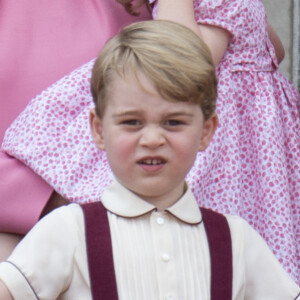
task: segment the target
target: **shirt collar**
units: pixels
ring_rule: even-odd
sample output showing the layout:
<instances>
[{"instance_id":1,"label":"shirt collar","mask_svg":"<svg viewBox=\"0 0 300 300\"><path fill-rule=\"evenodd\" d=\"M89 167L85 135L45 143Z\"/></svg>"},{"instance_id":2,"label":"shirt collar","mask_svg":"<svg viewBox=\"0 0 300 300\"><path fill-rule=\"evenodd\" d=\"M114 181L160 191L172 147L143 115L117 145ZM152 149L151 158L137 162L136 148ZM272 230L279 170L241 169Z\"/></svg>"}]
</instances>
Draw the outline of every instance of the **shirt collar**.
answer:
<instances>
[{"instance_id":1,"label":"shirt collar","mask_svg":"<svg viewBox=\"0 0 300 300\"><path fill-rule=\"evenodd\" d=\"M144 200L123 186L117 181L115 180L104 192L101 198L101 200L105 208L115 214L123 217L132 218L140 216L148 213L157 209L153 205ZM189 187L187 187L186 191L182 197L172 206L165 210L175 217L183 222L190 224L197 224L201 223L202 219L201 213L197 203L194 196Z\"/></svg>"}]
</instances>

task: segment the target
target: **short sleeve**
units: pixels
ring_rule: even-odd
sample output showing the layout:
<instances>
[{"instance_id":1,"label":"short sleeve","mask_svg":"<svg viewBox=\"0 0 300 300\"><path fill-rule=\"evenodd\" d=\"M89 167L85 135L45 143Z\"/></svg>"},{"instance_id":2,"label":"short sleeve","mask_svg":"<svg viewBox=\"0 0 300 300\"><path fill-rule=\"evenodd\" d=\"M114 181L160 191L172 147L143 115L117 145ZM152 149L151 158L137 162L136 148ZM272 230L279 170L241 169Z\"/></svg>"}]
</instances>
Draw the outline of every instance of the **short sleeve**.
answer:
<instances>
[{"instance_id":1,"label":"short sleeve","mask_svg":"<svg viewBox=\"0 0 300 300\"><path fill-rule=\"evenodd\" d=\"M195 18L198 23L209 25L217 26L222 28L228 31L234 36L235 28L242 23L244 13L246 12L245 8L244 1L238 0L194 0L194 8Z\"/></svg>"},{"instance_id":2,"label":"short sleeve","mask_svg":"<svg viewBox=\"0 0 300 300\"><path fill-rule=\"evenodd\" d=\"M228 31L233 35L236 27L242 25L243 20L247 15L245 6L244 1L238 0L194 0L194 10L196 22L203 24L217 26L222 28ZM155 19L157 15L157 5L158 1L152 0L148 0L150 4L154 4L153 8L152 13L153 18Z\"/></svg>"},{"instance_id":3,"label":"short sleeve","mask_svg":"<svg viewBox=\"0 0 300 300\"><path fill-rule=\"evenodd\" d=\"M234 266L234 273L236 277L234 277L234 284L239 281L239 287L235 286L235 290L242 290L244 295L244 299L265 299L280 300L284 299L289 300L293 300L300 296L300 288L290 277L273 254L261 236L244 220L238 217L228 218L233 239L233 255L235 256L233 259L236 264ZM240 257L237 261L236 257Z\"/></svg>"},{"instance_id":4,"label":"short sleeve","mask_svg":"<svg viewBox=\"0 0 300 300\"><path fill-rule=\"evenodd\" d=\"M81 210L79 206L74 204L57 209L39 221L16 248L7 261L0 264L0 278L6 285L16 300L33 299L56 299L61 293L67 289L74 275L73 270L76 260L76 255L78 247L78 233L83 225L79 223L84 221ZM27 294L24 296L23 292Z\"/></svg>"}]
</instances>

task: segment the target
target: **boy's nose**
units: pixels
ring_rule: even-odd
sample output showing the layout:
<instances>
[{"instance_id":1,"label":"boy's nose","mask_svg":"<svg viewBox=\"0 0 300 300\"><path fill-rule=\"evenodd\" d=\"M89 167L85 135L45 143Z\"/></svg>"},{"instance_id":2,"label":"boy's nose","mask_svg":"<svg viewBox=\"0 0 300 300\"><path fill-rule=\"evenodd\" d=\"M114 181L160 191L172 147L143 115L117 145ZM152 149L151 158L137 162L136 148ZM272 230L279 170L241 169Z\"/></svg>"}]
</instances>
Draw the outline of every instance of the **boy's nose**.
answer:
<instances>
[{"instance_id":1,"label":"boy's nose","mask_svg":"<svg viewBox=\"0 0 300 300\"><path fill-rule=\"evenodd\" d=\"M140 140L140 145L144 147L148 147L153 149L161 146L165 143L165 139L162 133L160 128L154 127L150 127L148 128L144 128Z\"/></svg>"}]
</instances>

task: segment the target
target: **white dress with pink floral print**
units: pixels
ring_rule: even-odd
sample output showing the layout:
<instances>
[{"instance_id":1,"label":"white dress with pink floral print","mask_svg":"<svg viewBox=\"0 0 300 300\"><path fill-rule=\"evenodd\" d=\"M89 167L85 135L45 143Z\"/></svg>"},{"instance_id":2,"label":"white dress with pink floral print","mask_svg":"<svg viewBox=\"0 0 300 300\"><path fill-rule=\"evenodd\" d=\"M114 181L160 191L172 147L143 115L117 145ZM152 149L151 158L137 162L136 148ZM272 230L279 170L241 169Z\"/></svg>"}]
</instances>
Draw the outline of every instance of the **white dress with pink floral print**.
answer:
<instances>
[{"instance_id":1,"label":"white dress with pink floral print","mask_svg":"<svg viewBox=\"0 0 300 300\"><path fill-rule=\"evenodd\" d=\"M219 83L217 108L220 124L211 145L203 152L198 154L195 164L187 176L187 180L201 206L210 207L220 212L240 215L259 231L287 271L300 283L300 123L299 115L300 103L298 92L286 78L278 72L278 67L274 49L267 36L265 12L261 0L196 0L194 4L196 20L200 23L222 27L231 33L231 39L227 50L217 69ZM5 151L19 159L29 166L59 192L70 200L81 203L99 200L103 191L112 180L112 175L105 153L98 150L92 142L88 121L89 111L93 106L89 83L93 60L73 72L59 81L33 100L7 131L3 145Z\"/></svg>"}]
</instances>

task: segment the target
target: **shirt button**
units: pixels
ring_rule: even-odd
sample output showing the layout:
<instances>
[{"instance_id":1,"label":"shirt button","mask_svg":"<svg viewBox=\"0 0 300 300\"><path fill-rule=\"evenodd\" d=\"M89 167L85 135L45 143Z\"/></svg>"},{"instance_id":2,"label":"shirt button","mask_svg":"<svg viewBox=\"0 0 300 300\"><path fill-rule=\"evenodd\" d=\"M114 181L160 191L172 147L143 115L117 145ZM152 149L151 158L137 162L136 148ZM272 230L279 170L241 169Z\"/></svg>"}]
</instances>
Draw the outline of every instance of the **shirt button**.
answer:
<instances>
[{"instance_id":1,"label":"shirt button","mask_svg":"<svg viewBox=\"0 0 300 300\"><path fill-rule=\"evenodd\" d=\"M170 259L170 257L168 253L163 253L162 256L162 260L166 262L168 262Z\"/></svg>"},{"instance_id":2,"label":"shirt button","mask_svg":"<svg viewBox=\"0 0 300 300\"><path fill-rule=\"evenodd\" d=\"M156 220L159 225L163 225L164 223L164 219L161 217L157 217L157 219Z\"/></svg>"}]
</instances>

